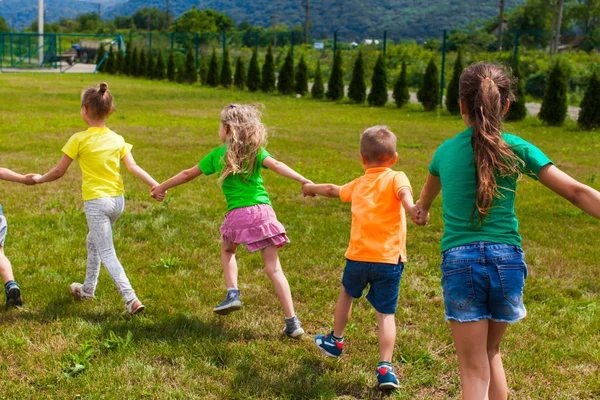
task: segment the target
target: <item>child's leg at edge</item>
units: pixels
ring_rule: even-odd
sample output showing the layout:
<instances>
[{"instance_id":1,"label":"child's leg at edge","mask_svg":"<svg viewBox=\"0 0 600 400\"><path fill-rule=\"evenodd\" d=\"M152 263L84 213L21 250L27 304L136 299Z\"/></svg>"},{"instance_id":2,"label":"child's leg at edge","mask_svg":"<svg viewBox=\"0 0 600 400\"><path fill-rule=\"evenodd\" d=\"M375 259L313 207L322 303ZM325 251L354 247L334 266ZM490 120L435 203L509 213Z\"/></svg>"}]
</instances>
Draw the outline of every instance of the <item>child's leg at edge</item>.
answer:
<instances>
[{"instance_id":1,"label":"child's leg at edge","mask_svg":"<svg viewBox=\"0 0 600 400\"><path fill-rule=\"evenodd\" d=\"M337 338L341 338L344 336L344 332L350 318L352 309L353 299L346 291L342 284L340 291L337 302L336 303L334 315L334 336Z\"/></svg>"},{"instance_id":2,"label":"child's leg at edge","mask_svg":"<svg viewBox=\"0 0 600 400\"><path fill-rule=\"evenodd\" d=\"M295 316L291 292L287 279L283 273L278 255L278 248L275 246L269 246L261 250L265 267L265 271L272 282L284 311L285 317L290 318Z\"/></svg>"},{"instance_id":3,"label":"child's leg at edge","mask_svg":"<svg viewBox=\"0 0 600 400\"><path fill-rule=\"evenodd\" d=\"M396 337L395 314L383 314L379 312L376 312L378 327L379 351L379 361L392 363L392 358Z\"/></svg>"},{"instance_id":4,"label":"child's leg at edge","mask_svg":"<svg viewBox=\"0 0 600 400\"><path fill-rule=\"evenodd\" d=\"M14 277L11 264L8 258L5 256L4 251L2 246L0 246L0 276L2 277L3 281L5 284L11 281L14 281Z\"/></svg>"},{"instance_id":5,"label":"child's leg at edge","mask_svg":"<svg viewBox=\"0 0 600 400\"><path fill-rule=\"evenodd\" d=\"M229 242L225 240L223 240L221 248L221 258L225 281L228 290L229 289L238 288L238 268L237 261L235 256L238 245Z\"/></svg>"},{"instance_id":6,"label":"child's leg at edge","mask_svg":"<svg viewBox=\"0 0 600 400\"><path fill-rule=\"evenodd\" d=\"M101 263L101 259L97 249L94 243L93 237L91 233L92 232L88 232L86 242L88 254L87 258L86 273L86 277L83 286L83 291L90 295L94 295L97 284L100 271Z\"/></svg>"}]
</instances>

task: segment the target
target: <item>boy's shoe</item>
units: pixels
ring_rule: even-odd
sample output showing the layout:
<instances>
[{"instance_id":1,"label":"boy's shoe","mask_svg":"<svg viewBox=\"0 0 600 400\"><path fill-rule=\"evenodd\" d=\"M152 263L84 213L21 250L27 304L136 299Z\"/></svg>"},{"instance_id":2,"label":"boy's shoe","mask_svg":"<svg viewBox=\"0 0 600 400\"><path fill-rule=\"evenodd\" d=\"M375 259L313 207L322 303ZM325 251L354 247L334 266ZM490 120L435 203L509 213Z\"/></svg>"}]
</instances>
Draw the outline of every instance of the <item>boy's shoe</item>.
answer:
<instances>
[{"instance_id":1,"label":"boy's shoe","mask_svg":"<svg viewBox=\"0 0 600 400\"><path fill-rule=\"evenodd\" d=\"M377 373L378 385L380 389L395 389L400 387L397 379L395 375L394 368L388 365L382 365L377 367Z\"/></svg>"},{"instance_id":2,"label":"boy's shoe","mask_svg":"<svg viewBox=\"0 0 600 400\"><path fill-rule=\"evenodd\" d=\"M344 342L337 341L333 337L333 331L328 335L324 335L320 334L315 337L314 342L317 347L321 349L324 354L331 357L338 357L343 353Z\"/></svg>"},{"instance_id":3,"label":"boy's shoe","mask_svg":"<svg viewBox=\"0 0 600 400\"><path fill-rule=\"evenodd\" d=\"M74 296L81 300L89 300L94 299L94 296L87 293L83 290L83 286L81 283L73 282L69 287Z\"/></svg>"},{"instance_id":4,"label":"boy's shoe","mask_svg":"<svg viewBox=\"0 0 600 400\"><path fill-rule=\"evenodd\" d=\"M138 299L134 299L125 305L126 310L126 314L129 318L130 317L135 314L142 312L145 308L145 307Z\"/></svg>"},{"instance_id":5,"label":"boy's shoe","mask_svg":"<svg viewBox=\"0 0 600 400\"><path fill-rule=\"evenodd\" d=\"M15 284L7 288L6 288L5 292L6 296L6 306L9 307L19 307L23 305L23 303L21 297L21 292L19 286Z\"/></svg>"},{"instance_id":6,"label":"boy's shoe","mask_svg":"<svg viewBox=\"0 0 600 400\"><path fill-rule=\"evenodd\" d=\"M226 315L232 312L240 309L242 305L240 298L240 290L229 290L226 297L224 301L217 306L213 308L213 312L222 315Z\"/></svg>"},{"instance_id":7,"label":"boy's shoe","mask_svg":"<svg viewBox=\"0 0 600 400\"><path fill-rule=\"evenodd\" d=\"M294 317L285 319L285 323L286 325L283 331L286 336L293 338L297 338L301 336L305 333L301 325L301 321L295 315Z\"/></svg>"}]
</instances>

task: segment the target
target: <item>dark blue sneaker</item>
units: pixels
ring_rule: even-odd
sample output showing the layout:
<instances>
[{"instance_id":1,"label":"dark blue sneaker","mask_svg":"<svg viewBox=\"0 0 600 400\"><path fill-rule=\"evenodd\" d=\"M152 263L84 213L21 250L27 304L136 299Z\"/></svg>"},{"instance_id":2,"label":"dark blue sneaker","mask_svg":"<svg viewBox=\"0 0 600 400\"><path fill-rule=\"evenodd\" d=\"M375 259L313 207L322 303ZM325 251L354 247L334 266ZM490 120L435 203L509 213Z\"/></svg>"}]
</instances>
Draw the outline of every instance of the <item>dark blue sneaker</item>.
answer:
<instances>
[{"instance_id":1,"label":"dark blue sneaker","mask_svg":"<svg viewBox=\"0 0 600 400\"><path fill-rule=\"evenodd\" d=\"M213 308L213 312L222 315L226 315L232 312L240 309L242 305L240 298L240 290L230 290L227 294L226 299L222 303L217 306Z\"/></svg>"},{"instance_id":2,"label":"dark blue sneaker","mask_svg":"<svg viewBox=\"0 0 600 400\"><path fill-rule=\"evenodd\" d=\"M314 342L317 347L326 355L332 357L339 357L342 353L344 345L344 342L337 341L333 337L333 331L328 335L324 335L320 334L315 337Z\"/></svg>"},{"instance_id":3,"label":"dark blue sneaker","mask_svg":"<svg viewBox=\"0 0 600 400\"><path fill-rule=\"evenodd\" d=\"M388 365L382 365L377 367L377 373L378 385L380 389L395 389L400 387L397 379L395 375L394 368Z\"/></svg>"},{"instance_id":4,"label":"dark blue sneaker","mask_svg":"<svg viewBox=\"0 0 600 400\"><path fill-rule=\"evenodd\" d=\"M21 297L21 293L20 289L18 285L15 284L10 286L5 290L6 294L6 306L9 307L19 307L23 305L23 303Z\"/></svg>"}]
</instances>

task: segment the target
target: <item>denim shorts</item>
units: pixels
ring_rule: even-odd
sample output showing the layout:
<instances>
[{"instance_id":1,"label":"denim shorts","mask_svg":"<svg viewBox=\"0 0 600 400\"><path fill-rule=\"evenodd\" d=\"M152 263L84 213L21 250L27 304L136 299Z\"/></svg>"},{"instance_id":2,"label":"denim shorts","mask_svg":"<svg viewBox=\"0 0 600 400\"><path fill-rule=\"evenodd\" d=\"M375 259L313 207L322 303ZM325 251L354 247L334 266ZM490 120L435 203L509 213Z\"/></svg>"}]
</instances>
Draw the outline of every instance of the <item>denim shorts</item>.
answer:
<instances>
[{"instance_id":1,"label":"denim shorts","mask_svg":"<svg viewBox=\"0 0 600 400\"><path fill-rule=\"evenodd\" d=\"M360 298L368 283L370 288L366 298L379 313L384 314L395 314L398 300L400 282L405 265L401 261L397 264L391 264L355 261L347 259L342 280L342 284L347 293L354 298Z\"/></svg>"},{"instance_id":2,"label":"denim shorts","mask_svg":"<svg viewBox=\"0 0 600 400\"><path fill-rule=\"evenodd\" d=\"M469 322L489 319L498 322L514 323L522 319L527 315L523 302L523 290L528 272L527 267L523 259L524 253L519 246L483 242L479 242L449 249L442 254L441 268L446 320L453 320L461 322Z\"/></svg>"}]
</instances>

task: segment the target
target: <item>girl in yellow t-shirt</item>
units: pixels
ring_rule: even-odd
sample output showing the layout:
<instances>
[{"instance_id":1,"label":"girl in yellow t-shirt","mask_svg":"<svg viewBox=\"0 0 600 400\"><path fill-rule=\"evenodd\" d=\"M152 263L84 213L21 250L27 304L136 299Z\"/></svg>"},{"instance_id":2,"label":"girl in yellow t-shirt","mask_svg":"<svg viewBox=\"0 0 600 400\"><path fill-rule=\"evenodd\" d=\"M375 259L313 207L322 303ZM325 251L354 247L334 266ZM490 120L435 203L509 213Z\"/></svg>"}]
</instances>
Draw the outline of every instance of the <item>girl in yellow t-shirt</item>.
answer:
<instances>
[{"instance_id":1,"label":"girl in yellow t-shirt","mask_svg":"<svg viewBox=\"0 0 600 400\"><path fill-rule=\"evenodd\" d=\"M106 128L106 120L114 110L113 100L106 83L101 83L96 87L92 87L83 91L81 98L81 116L88 126L88 130L72 135L62 150L63 156L58 165L43 176L37 175L31 177L37 183L51 182L62 177L74 159L78 159L82 172L82 191L89 232L87 239L88 254L86 276L83 284L74 282L70 286L71 291L78 299L93 299L102 262L113 279L125 301L126 312L129 316L143 310L144 306L138 299L116 255L112 235L112 226L124 210L124 191L123 182L120 172L120 163L122 159L128 170L152 188L159 184L136 163L131 153L132 146L126 143L123 137Z\"/></svg>"}]
</instances>

